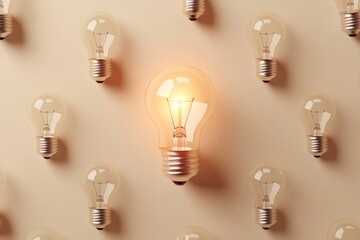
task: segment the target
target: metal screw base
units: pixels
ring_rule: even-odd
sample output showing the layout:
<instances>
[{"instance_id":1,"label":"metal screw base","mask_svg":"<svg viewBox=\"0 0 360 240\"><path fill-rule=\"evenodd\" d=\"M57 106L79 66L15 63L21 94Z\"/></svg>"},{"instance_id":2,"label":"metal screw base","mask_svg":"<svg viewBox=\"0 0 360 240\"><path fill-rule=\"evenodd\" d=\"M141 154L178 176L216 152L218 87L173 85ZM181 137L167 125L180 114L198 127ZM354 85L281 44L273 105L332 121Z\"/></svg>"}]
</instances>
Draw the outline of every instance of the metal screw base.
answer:
<instances>
[{"instance_id":1,"label":"metal screw base","mask_svg":"<svg viewBox=\"0 0 360 240\"><path fill-rule=\"evenodd\" d=\"M257 75L263 82L267 83L276 76L277 72L277 60L275 59L267 59L257 58L256 61L256 71Z\"/></svg>"},{"instance_id":2,"label":"metal screw base","mask_svg":"<svg viewBox=\"0 0 360 240\"><path fill-rule=\"evenodd\" d=\"M180 150L162 149L163 160L162 163L163 170L162 171L164 175L165 175L177 185L183 185L189 180L196 175L199 171L199 165L198 150Z\"/></svg>"},{"instance_id":3,"label":"metal screw base","mask_svg":"<svg viewBox=\"0 0 360 240\"><path fill-rule=\"evenodd\" d=\"M308 150L314 157L318 158L328 150L328 140L327 136L319 136L307 135L307 144Z\"/></svg>"},{"instance_id":4,"label":"metal screw base","mask_svg":"<svg viewBox=\"0 0 360 240\"><path fill-rule=\"evenodd\" d=\"M111 223L111 209L109 208L89 208L90 223L95 226L98 230L102 230L108 225Z\"/></svg>"},{"instance_id":5,"label":"metal screw base","mask_svg":"<svg viewBox=\"0 0 360 240\"><path fill-rule=\"evenodd\" d=\"M37 146L36 148L38 153L46 159L50 159L58 150L58 141L57 137L51 136L37 136Z\"/></svg>"},{"instance_id":6,"label":"metal screw base","mask_svg":"<svg viewBox=\"0 0 360 240\"><path fill-rule=\"evenodd\" d=\"M205 10L205 4L204 0L184 0L183 6L184 10L183 10L185 15L192 21L196 21L200 16L204 14Z\"/></svg>"},{"instance_id":7,"label":"metal screw base","mask_svg":"<svg viewBox=\"0 0 360 240\"><path fill-rule=\"evenodd\" d=\"M7 35L11 34L13 29L13 25L12 16L9 14L0 14L0 40L1 40L5 39Z\"/></svg>"},{"instance_id":8,"label":"metal screw base","mask_svg":"<svg viewBox=\"0 0 360 240\"><path fill-rule=\"evenodd\" d=\"M269 207L270 208L262 208L258 207L257 209L256 207L256 221L263 229L268 230L271 226L275 224L277 220L277 210L273 208Z\"/></svg>"},{"instance_id":9,"label":"metal screw base","mask_svg":"<svg viewBox=\"0 0 360 240\"><path fill-rule=\"evenodd\" d=\"M351 37L355 37L360 31L360 12L355 12L353 13L340 13L341 18L341 22L342 30Z\"/></svg>"},{"instance_id":10,"label":"metal screw base","mask_svg":"<svg viewBox=\"0 0 360 240\"><path fill-rule=\"evenodd\" d=\"M89 72L91 77L98 83L103 83L106 79L110 77L112 72L111 69L111 63L110 59L100 59L90 58L89 61Z\"/></svg>"}]
</instances>

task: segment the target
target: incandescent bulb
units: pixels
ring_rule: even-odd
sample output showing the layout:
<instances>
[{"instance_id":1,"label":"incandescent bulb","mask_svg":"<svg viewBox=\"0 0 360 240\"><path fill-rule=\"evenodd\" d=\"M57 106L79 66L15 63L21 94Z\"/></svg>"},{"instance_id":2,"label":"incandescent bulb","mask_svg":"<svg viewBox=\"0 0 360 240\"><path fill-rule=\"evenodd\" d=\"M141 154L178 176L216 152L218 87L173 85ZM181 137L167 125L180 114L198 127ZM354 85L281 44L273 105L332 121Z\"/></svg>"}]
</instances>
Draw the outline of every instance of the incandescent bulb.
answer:
<instances>
[{"instance_id":1,"label":"incandescent bulb","mask_svg":"<svg viewBox=\"0 0 360 240\"><path fill-rule=\"evenodd\" d=\"M177 236L176 240L211 240L213 239L209 233L206 230L199 227L191 226L192 227L187 227L181 230L177 235Z\"/></svg>"},{"instance_id":2,"label":"incandescent bulb","mask_svg":"<svg viewBox=\"0 0 360 240\"><path fill-rule=\"evenodd\" d=\"M57 240L59 239L54 232L51 231L46 229L37 229L33 231L26 237L26 240Z\"/></svg>"},{"instance_id":3,"label":"incandescent bulb","mask_svg":"<svg viewBox=\"0 0 360 240\"><path fill-rule=\"evenodd\" d=\"M284 188L285 184L285 179L284 174L271 164L263 164L254 168L250 173L250 189L253 195L255 201L256 215L256 221L262 228L266 230L276 223L277 219L277 204L278 198L280 194Z\"/></svg>"},{"instance_id":4,"label":"incandescent bulb","mask_svg":"<svg viewBox=\"0 0 360 240\"><path fill-rule=\"evenodd\" d=\"M204 14L205 10L205 4L204 0L183 0L183 11L186 16L192 21L196 21L200 16Z\"/></svg>"},{"instance_id":5,"label":"incandescent bulb","mask_svg":"<svg viewBox=\"0 0 360 240\"><path fill-rule=\"evenodd\" d=\"M83 43L86 48L88 52L89 64L89 72L91 77L98 83L102 83L111 76L111 62L110 57L111 49L116 38L118 30L117 28L116 21L112 17L107 14L103 13L93 13L86 21L82 31L82 37Z\"/></svg>"},{"instance_id":6,"label":"incandescent bulb","mask_svg":"<svg viewBox=\"0 0 360 240\"><path fill-rule=\"evenodd\" d=\"M146 94L146 107L149 115L157 127L160 138L160 147L163 157L163 173L177 185L182 185L198 173L199 164L198 161L198 150L201 132L206 122L209 118L213 110L215 101L215 94L211 83L204 73L192 67L186 66L173 66L165 69L156 75L148 86Z\"/></svg>"},{"instance_id":7,"label":"incandescent bulb","mask_svg":"<svg viewBox=\"0 0 360 240\"><path fill-rule=\"evenodd\" d=\"M35 100L32 105L31 108L30 116L35 128L36 133L37 145L37 152L46 159L50 159L58 150L58 140L55 131L60 121L65 114L65 108L61 100L55 96L49 95L42 95Z\"/></svg>"},{"instance_id":8,"label":"incandescent bulb","mask_svg":"<svg viewBox=\"0 0 360 240\"><path fill-rule=\"evenodd\" d=\"M359 4L359 0L335 0L338 8L341 19L341 26L343 31L351 37L354 37L359 33L360 29L360 15Z\"/></svg>"},{"instance_id":9,"label":"incandescent bulb","mask_svg":"<svg viewBox=\"0 0 360 240\"><path fill-rule=\"evenodd\" d=\"M12 33L13 26L12 15L10 14L11 0L0 0L0 40L4 40L6 37L8 35Z\"/></svg>"},{"instance_id":10,"label":"incandescent bulb","mask_svg":"<svg viewBox=\"0 0 360 240\"><path fill-rule=\"evenodd\" d=\"M332 100L321 95L312 95L304 99L304 100L300 106L299 117L305 126L307 138L308 142L307 143L308 151L313 154L313 156L318 158L328 150L328 141L326 131L331 123L335 115L336 110L335 105Z\"/></svg>"},{"instance_id":11,"label":"incandescent bulb","mask_svg":"<svg viewBox=\"0 0 360 240\"><path fill-rule=\"evenodd\" d=\"M256 69L257 75L263 82L267 83L276 76L277 72L277 54L281 45L284 40L286 33L285 25L281 19L277 16L269 12L265 12L255 16L251 22L248 27L248 39L253 48L255 53L256 63Z\"/></svg>"},{"instance_id":12,"label":"incandescent bulb","mask_svg":"<svg viewBox=\"0 0 360 240\"><path fill-rule=\"evenodd\" d=\"M327 240L359 240L360 238L360 225L355 220L349 219L341 219L332 224L328 232Z\"/></svg>"},{"instance_id":13,"label":"incandescent bulb","mask_svg":"<svg viewBox=\"0 0 360 240\"><path fill-rule=\"evenodd\" d=\"M96 163L88 169L82 182L81 186L88 199L89 206L90 222L92 224L99 230L104 229L111 221L111 209L110 205L117 187L118 183L118 178L116 174L111 167L104 163Z\"/></svg>"}]
</instances>

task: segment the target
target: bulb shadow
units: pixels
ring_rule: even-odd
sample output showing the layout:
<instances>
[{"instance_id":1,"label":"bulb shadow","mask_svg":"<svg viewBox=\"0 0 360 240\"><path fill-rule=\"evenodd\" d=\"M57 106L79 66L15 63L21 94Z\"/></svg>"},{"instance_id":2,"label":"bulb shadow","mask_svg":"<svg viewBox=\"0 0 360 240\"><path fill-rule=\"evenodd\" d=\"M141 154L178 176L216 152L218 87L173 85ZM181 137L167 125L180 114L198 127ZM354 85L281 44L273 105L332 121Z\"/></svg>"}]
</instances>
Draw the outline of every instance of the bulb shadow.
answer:
<instances>
[{"instance_id":1,"label":"bulb shadow","mask_svg":"<svg viewBox=\"0 0 360 240\"><path fill-rule=\"evenodd\" d=\"M5 41L6 41L11 44L17 45L21 45L24 44L25 41L24 36L24 31L21 24L17 18L13 16L12 15L13 25L13 32L9 35L6 37Z\"/></svg>"},{"instance_id":2,"label":"bulb shadow","mask_svg":"<svg viewBox=\"0 0 360 240\"><path fill-rule=\"evenodd\" d=\"M118 213L115 209L112 209L111 219L111 223L104 229L106 232L113 233L119 233L121 231L122 227L122 222Z\"/></svg>"},{"instance_id":3,"label":"bulb shadow","mask_svg":"<svg viewBox=\"0 0 360 240\"><path fill-rule=\"evenodd\" d=\"M67 148L65 143L62 139L58 138L58 151L51 159L54 163L59 164L60 164L64 165L68 163L68 155Z\"/></svg>"},{"instance_id":4,"label":"bulb shadow","mask_svg":"<svg viewBox=\"0 0 360 240\"><path fill-rule=\"evenodd\" d=\"M333 164L337 164L339 163L338 158L338 154L336 145L332 139L328 136L328 151L325 153L320 157L323 161L324 163Z\"/></svg>"},{"instance_id":5,"label":"bulb shadow","mask_svg":"<svg viewBox=\"0 0 360 240\"><path fill-rule=\"evenodd\" d=\"M12 234L12 228L10 223L7 218L4 214L0 213L0 236L3 235L8 235L8 236Z\"/></svg>"},{"instance_id":6,"label":"bulb shadow","mask_svg":"<svg viewBox=\"0 0 360 240\"><path fill-rule=\"evenodd\" d=\"M279 61L277 63L278 73L277 71L277 76L268 83L269 84L272 86L282 88L286 88L288 84L287 79L287 73L286 69L283 64Z\"/></svg>"},{"instance_id":7,"label":"bulb shadow","mask_svg":"<svg viewBox=\"0 0 360 240\"><path fill-rule=\"evenodd\" d=\"M124 88L124 83L123 71L119 63L113 60L112 63L112 74L110 78L106 80L103 84L107 87L114 89L120 90Z\"/></svg>"},{"instance_id":8,"label":"bulb shadow","mask_svg":"<svg viewBox=\"0 0 360 240\"><path fill-rule=\"evenodd\" d=\"M212 4L211 0L205 0L205 11L204 15L200 16L198 20L197 20L200 24L204 26L208 26L211 27L216 25L216 16L214 10L213 6L212 8Z\"/></svg>"},{"instance_id":9,"label":"bulb shadow","mask_svg":"<svg viewBox=\"0 0 360 240\"><path fill-rule=\"evenodd\" d=\"M277 216L277 222L268 230L272 233L275 233L286 232L287 228L286 220L286 216L282 213L282 211L278 209Z\"/></svg>"}]
</instances>

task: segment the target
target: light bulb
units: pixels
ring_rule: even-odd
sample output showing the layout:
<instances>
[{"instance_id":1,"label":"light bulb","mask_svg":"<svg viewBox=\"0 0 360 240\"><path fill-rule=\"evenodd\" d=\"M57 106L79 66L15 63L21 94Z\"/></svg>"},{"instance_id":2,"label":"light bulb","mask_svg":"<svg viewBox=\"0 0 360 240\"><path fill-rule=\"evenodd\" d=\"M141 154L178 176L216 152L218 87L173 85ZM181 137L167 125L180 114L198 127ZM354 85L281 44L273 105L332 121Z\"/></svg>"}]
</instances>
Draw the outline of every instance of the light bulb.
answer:
<instances>
[{"instance_id":1,"label":"light bulb","mask_svg":"<svg viewBox=\"0 0 360 240\"><path fill-rule=\"evenodd\" d=\"M279 49L286 35L286 29L284 24L282 20L277 16L269 12L265 12L255 16L251 22L248 27L248 39L253 48L255 54L256 62L256 71L257 75L263 82L267 83L271 81L276 76L277 72L277 57Z\"/></svg>"},{"instance_id":2,"label":"light bulb","mask_svg":"<svg viewBox=\"0 0 360 240\"><path fill-rule=\"evenodd\" d=\"M313 156L318 158L328 150L328 139L326 133L327 127L331 122L335 115L336 110L335 105L332 100L321 95L312 95L304 99L304 100L300 106L299 117L305 126L307 138L307 143L308 151L313 154Z\"/></svg>"},{"instance_id":3,"label":"light bulb","mask_svg":"<svg viewBox=\"0 0 360 240\"><path fill-rule=\"evenodd\" d=\"M255 201L256 217L256 221L263 229L268 230L271 226L275 224L277 220L277 206L278 198L280 194L283 190L285 185L285 178L283 173L277 169L274 165L270 164L263 164L254 168L250 173L250 189L253 195Z\"/></svg>"},{"instance_id":4,"label":"light bulb","mask_svg":"<svg viewBox=\"0 0 360 240\"><path fill-rule=\"evenodd\" d=\"M335 0L338 8L341 19L341 26L343 31L351 37L354 37L359 33L360 29L360 15L359 4L359 0Z\"/></svg>"},{"instance_id":5,"label":"light bulb","mask_svg":"<svg viewBox=\"0 0 360 240\"><path fill-rule=\"evenodd\" d=\"M187 227L181 230L177 235L177 236L176 240L211 240L213 239L209 233L206 230L199 227L191 226L192 227Z\"/></svg>"},{"instance_id":6,"label":"light bulb","mask_svg":"<svg viewBox=\"0 0 360 240\"><path fill-rule=\"evenodd\" d=\"M99 230L103 230L111 221L111 202L115 194L116 189L118 184L118 178L116 174L110 166L106 163L98 162L93 165L87 170L84 178L81 185L82 189L86 195L88 199L89 208L90 222L93 225Z\"/></svg>"},{"instance_id":7,"label":"light bulb","mask_svg":"<svg viewBox=\"0 0 360 240\"><path fill-rule=\"evenodd\" d=\"M28 237L27 235L26 240L59 240L55 233L47 229L37 229L28 234Z\"/></svg>"},{"instance_id":8,"label":"light bulb","mask_svg":"<svg viewBox=\"0 0 360 240\"><path fill-rule=\"evenodd\" d=\"M147 88L146 97L146 105L148 113L157 127L160 138L160 147L163 157L163 173L177 185L182 185L198 173L199 164L198 161L198 150L201 132L206 122L210 116L213 110L215 101L215 94L211 83L204 73L192 67L186 66L173 66L163 70L155 76Z\"/></svg>"},{"instance_id":9,"label":"light bulb","mask_svg":"<svg viewBox=\"0 0 360 240\"><path fill-rule=\"evenodd\" d=\"M86 48L88 52L89 64L89 73L92 78L98 83L102 83L111 76L111 61L110 57L111 51L110 51L116 38L118 30L115 20L107 14L103 13L93 13L86 21L82 31L82 37L83 43Z\"/></svg>"},{"instance_id":10,"label":"light bulb","mask_svg":"<svg viewBox=\"0 0 360 240\"><path fill-rule=\"evenodd\" d=\"M65 116L65 107L62 102L59 98L52 95L42 95L35 100L32 105L31 108L30 116L35 128L37 144L37 152L46 159L50 159L58 150L58 139L55 132L61 119Z\"/></svg>"},{"instance_id":11,"label":"light bulb","mask_svg":"<svg viewBox=\"0 0 360 240\"><path fill-rule=\"evenodd\" d=\"M360 225L355 220L349 219L340 219L331 225L328 232L327 240L359 240L360 238Z\"/></svg>"},{"instance_id":12,"label":"light bulb","mask_svg":"<svg viewBox=\"0 0 360 240\"><path fill-rule=\"evenodd\" d=\"M0 40L4 40L6 37L8 35L12 33L13 25L12 15L11 15L9 9L10 11L11 0L0 0Z\"/></svg>"},{"instance_id":13,"label":"light bulb","mask_svg":"<svg viewBox=\"0 0 360 240\"><path fill-rule=\"evenodd\" d=\"M205 4L204 0L183 0L183 11L186 16L192 21L196 21L200 16L204 14L205 10Z\"/></svg>"}]
</instances>

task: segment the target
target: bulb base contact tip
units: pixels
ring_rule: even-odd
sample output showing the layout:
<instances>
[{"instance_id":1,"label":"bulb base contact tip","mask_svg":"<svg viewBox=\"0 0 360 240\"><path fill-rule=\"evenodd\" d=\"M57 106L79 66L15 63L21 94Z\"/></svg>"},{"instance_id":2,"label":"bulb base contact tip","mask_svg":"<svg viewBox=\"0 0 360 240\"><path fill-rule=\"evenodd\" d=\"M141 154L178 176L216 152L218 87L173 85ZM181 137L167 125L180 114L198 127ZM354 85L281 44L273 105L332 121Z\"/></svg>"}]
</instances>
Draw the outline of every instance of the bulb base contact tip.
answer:
<instances>
[{"instance_id":1,"label":"bulb base contact tip","mask_svg":"<svg viewBox=\"0 0 360 240\"><path fill-rule=\"evenodd\" d=\"M307 144L308 150L314 157L319 158L320 158L321 155L327 152L328 148L328 139L326 135L322 136L319 136L307 135Z\"/></svg>"},{"instance_id":2,"label":"bulb base contact tip","mask_svg":"<svg viewBox=\"0 0 360 240\"><path fill-rule=\"evenodd\" d=\"M184 13L188 18L191 21L196 21L200 16L204 14L205 10L205 4L204 0L184 0Z\"/></svg>"},{"instance_id":3,"label":"bulb base contact tip","mask_svg":"<svg viewBox=\"0 0 360 240\"><path fill-rule=\"evenodd\" d=\"M0 14L0 40L4 40L5 39L7 35L11 34L13 29L13 23L12 16L9 14Z\"/></svg>"},{"instance_id":4,"label":"bulb base contact tip","mask_svg":"<svg viewBox=\"0 0 360 240\"><path fill-rule=\"evenodd\" d=\"M162 163L162 170L163 174L173 181L174 184L179 186L183 185L193 177L199 172L199 165L198 150L182 150L162 149L163 160Z\"/></svg>"},{"instance_id":5,"label":"bulb base contact tip","mask_svg":"<svg viewBox=\"0 0 360 240\"><path fill-rule=\"evenodd\" d=\"M111 60L107 58L102 59L90 58L89 61L89 73L92 78L98 83L103 83L106 79L110 77L112 72L111 65Z\"/></svg>"},{"instance_id":6,"label":"bulb base contact tip","mask_svg":"<svg viewBox=\"0 0 360 240\"><path fill-rule=\"evenodd\" d=\"M39 136L35 139L37 139L37 151L42 157L46 159L50 159L58 150L58 141L57 137L53 136Z\"/></svg>"},{"instance_id":7,"label":"bulb base contact tip","mask_svg":"<svg viewBox=\"0 0 360 240\"><path fill-rule=\"evenodd\" d=\"M111 223L111 209L109 208L89 208L90 223L95 226L98 230L102 230L108 225Z\"/></svg>"},{"instance_id":8,"label":"bulb base contact tip","mask_svg":"<svg viewBox=\"0 0 360 240\"><path fill-rule=\"evenodd\" d=\"M256 71L257 75L264 83L268 83L269 82L274 78L276 77L277 73L277 60L275 59L269 59L257 58L256 61Z\"/></svg>"},{"instance_id":9,"label":"bulb base contact tip","mask_svg":"<svg viewBox=\"0 0 360 240\"><path fill-rule=\"evenodd\" d=\"M256 222L265 230L267 230L273 225L277 222L277 209L271 208L272 207L267 208L259 207L260 208L256 208Z\"/></svg>"},{"instance_id":10,"label":"bulb base contact tip","mask_svg":"<svg viewBox=\"0 0 360 240\"><path fill-rule=\"evenodd\" d=\"M340 13L341 21L341 26L343 31L351 37L355 37L360 31L360 13L358 10L357 12L349 13Z\"/></svg>"}]
</instances>

